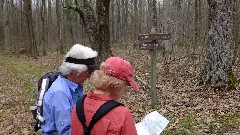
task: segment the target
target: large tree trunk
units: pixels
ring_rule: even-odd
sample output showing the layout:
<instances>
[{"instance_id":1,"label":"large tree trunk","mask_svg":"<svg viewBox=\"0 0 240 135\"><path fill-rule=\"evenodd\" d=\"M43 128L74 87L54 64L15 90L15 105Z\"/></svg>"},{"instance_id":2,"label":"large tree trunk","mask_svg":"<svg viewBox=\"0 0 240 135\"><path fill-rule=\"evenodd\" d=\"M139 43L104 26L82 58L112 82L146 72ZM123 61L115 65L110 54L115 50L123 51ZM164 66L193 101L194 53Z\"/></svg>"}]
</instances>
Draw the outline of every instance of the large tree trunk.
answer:
<instances>
[{"instance_id":1,"label":"large tree trunk","mask_svg":"<svg viewBox=\"0 0 240 135\"><path fill-rule=\"evenodd\" d=\"M112 52L110 48L110 38L109 21L109 10L110 0L97 0L96 6L96 10L98 26L98 34L95 42L95 46L97 46L99 54L100 54L100 62L104 60L111 55L112 55Z\"/></svg>"},{"instance_id":2,"label":"large tree trunk","mask_svg":"<svg viewBox=\"0 0 240 135\"><path fill-rule=\"evenodd\" d=\"M112 55L112 52L110 46L110 41L109 22L109 10L110 0L97 0L96 3L96 16L98 17L95 17L93 8L91 6L87 0L83 0L83 3L80 4L79 1L75 0L77 7L73 9L75 10L79 13L83 23L86 29L86 33L88 34L90 43L91 43L93 50L94 48L97 52L98 50L98 63L102 62L104 60L108 57Z\"/></svg>"},{"instance_id":3,"label":"large tree trunk","mask_svg":"<svg viewBox=\"0 0 240 135\"><path fill-rule=\"evenodd\" d=\"M236 60L237 59L239 54L238 51L240 43L239 36L240 38L240 25L239 27L240 23L240 2L239 0L235 0L233 16L234 20L234 24L233 29L234 27L233 34L233 64L235 64Z\"/></svg>"},{"instance_id":4,"label":"large tree trunk","mask_svg":"<svg viewBox=\"0 0 240 135\"><path fill-rule=\"evenodd\" d=\"M29 39L30 43L29 48L30 53L33 58L36 58L38 54L37 50L36 39L34 29L34 25L32 15L32 9L31 4L32 6L32 0L24 0L24 11L26 15L27 26L28 28Z\"/></svg>"},{"instance_id":5,"label":"large tree trunk","mask_svg":"<svg viewBox=\"0 0 240 135\"><path fill-rule=\"evenodd\" d=\"M232 22L231 13L233 4L233 0L208 0L209 8L209 20L208 43L209 47L207 48L207 52L205 61L205 65L201 75L201 81L205 86L209 85L214 88L228 88L230 84L229 80L232 75L232 70L231 55L230 46L232 39Z\"/></svg>"}]
</instances>

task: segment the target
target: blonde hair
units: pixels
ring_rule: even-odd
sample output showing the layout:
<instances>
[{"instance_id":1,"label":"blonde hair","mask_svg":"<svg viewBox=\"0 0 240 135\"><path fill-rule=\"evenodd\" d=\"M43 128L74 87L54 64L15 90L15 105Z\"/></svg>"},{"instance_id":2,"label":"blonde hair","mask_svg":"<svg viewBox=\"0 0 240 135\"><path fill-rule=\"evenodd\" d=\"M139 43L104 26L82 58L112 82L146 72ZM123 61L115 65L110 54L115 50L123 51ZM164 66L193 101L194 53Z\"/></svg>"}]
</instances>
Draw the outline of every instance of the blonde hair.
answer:
<instances>
[{"instance_id":1,"label":"blonde hair","mask_svg":"<svg viewBox=\"0 0 240 135\"><path fill-rule=\"evenodd\" d=\"M97 89L98 90L114 92L114 91L116 92L120 89L126 85L126 82L117 78L111 76L106 74L103 72L99 70L97 72L96 70L90 78L90 81L91 85ZM106 63L104 61L100 66L100 67L105 68L107 67Z\"/></svg>"}]
</instances>

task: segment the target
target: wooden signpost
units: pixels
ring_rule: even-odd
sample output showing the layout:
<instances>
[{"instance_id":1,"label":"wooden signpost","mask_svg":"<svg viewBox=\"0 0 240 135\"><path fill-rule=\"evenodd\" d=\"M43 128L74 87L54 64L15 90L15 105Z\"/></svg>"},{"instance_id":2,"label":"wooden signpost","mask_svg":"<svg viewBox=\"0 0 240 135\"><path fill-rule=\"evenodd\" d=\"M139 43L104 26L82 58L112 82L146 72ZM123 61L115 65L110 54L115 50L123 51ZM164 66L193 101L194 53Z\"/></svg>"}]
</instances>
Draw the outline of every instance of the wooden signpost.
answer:
<instances>
[{"instance_id":1,"label":"wooden signpost","mask_svg":"<svg viewBox=\"0 0 240 135\"><path fill-rule=\"evenodd\" d=\"M156 74L157 76L156 69L156 51L158 50L162 50L162 52L165 48L163 44L162 45L163 40L170 40L171 38L171 34L159 33L154 33L155 29L152 29L151 32L151 34L141 34L138 36L138 40L142 42L139 44L139 48L142 50L150 50L151 52L151 106L154 107L155 107L156 103Z\"/></svg>"},{"instance_id":2,"label":"wooden signpost","mask_svg":"<svg viewBox=\"0 0 240 135\"><path fill-rule=\"evenodd\" d=\"M171 36L170 34L158 33L156 34L141 34L138 36L138 40L141 41L142 41L139 46L141 50L163 50L164 48L165 47L161 44L162 42L162 40L170 40Z\"/></svg>"}]
</instances>

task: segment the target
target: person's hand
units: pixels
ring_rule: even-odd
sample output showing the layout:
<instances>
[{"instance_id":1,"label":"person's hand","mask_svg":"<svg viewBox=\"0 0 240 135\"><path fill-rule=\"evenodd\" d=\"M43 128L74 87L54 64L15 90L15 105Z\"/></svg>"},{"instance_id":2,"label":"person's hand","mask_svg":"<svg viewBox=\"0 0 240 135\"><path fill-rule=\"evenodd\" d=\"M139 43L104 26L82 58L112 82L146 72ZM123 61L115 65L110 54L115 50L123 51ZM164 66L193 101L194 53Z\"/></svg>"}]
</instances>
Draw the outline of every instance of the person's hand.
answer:
<instances>
[{"instance_id":1,"label":"person's hand","mask_svg":"<svg viewBox=\"0 0 240 135\"><path fill-rule=\"evenodd\" d=\"M157 133L155 132L151 135L157 135Z\"/></svg>"}]
</instances>

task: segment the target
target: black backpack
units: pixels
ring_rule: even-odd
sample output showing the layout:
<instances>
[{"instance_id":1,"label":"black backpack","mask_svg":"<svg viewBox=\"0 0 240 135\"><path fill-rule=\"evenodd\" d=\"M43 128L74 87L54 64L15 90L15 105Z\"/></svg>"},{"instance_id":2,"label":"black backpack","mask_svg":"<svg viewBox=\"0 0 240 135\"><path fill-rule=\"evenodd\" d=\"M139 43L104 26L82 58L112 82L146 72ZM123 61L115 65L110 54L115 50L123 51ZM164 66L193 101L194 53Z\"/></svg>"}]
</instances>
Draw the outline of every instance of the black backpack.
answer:
<instances>
[{"instance_id":1,"label":"black backpack","mask_svg":"<svg viewBox=\"0 0 240 135\"><path fill-rule=\"evenodd\" d=\"M106 102L102 105L100 107L96 112L92 118L88 127L85 125L86 121L84 113L84 100L86 97L86 95L83 96L77 101L76 106L76 111L79 121L82 123L84 131L84 135L90 135L91 131L91 130L96 122L102 118L102 117L113 109L118 106L124 106L124 105L118 102L116 102L112 100Z\"/></svg>"},{"instance_id":2,"label":"black backpack","mask_svg":"<svg viewBox=\"0 0 240 135\"><path fill-rule=\"evenodd\" d=\"M36 103L35 105L30 107L30 109L35 120L35 122L34 131L37 132L40 128L41 130L41 125L44 124L45 121L42 115L43 115L43 99L45 94L51 86L52 84L57 78L61 73L59 72L49 72L42 75L42 77L38 80L38 84L37 91L38 89Z\"/></svg>"}]
</instances>

